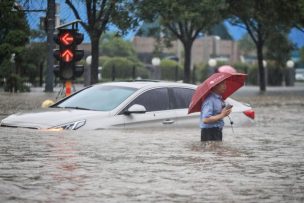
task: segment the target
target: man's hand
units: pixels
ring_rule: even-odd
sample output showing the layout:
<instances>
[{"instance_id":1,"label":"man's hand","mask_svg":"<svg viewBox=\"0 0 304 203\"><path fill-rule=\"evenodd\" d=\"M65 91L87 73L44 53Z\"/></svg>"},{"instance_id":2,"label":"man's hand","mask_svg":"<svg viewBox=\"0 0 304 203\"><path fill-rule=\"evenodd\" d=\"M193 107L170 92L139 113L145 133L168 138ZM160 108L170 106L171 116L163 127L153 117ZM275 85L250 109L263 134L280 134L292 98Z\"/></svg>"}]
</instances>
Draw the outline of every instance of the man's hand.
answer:
<instances>
[{"instance_id":1,"label":"man's hand","mask_svg":"<svg viewBox=\"0 0 304 203\"><path fill-rule=\"evenodd\" d=\"M231 110L232 108L229 109L223 108L220 114L214 115L216 116L211 116L208 118L204 118L203 121L205 123L212 123L216 122L221 119L222 119L227 116L231 113Z\"/></svg>"},{"instance_id":2,"label":"man's hand","mask_svg":"<svg viewBox=\"0 0 304 203\"><path fill-rule=\"evenodd\" d=\"M223 108L221 112L222 119L223 118L227 116L231 113L232 108L228 109L227 108Z\"/></svg>"}]
</instances>

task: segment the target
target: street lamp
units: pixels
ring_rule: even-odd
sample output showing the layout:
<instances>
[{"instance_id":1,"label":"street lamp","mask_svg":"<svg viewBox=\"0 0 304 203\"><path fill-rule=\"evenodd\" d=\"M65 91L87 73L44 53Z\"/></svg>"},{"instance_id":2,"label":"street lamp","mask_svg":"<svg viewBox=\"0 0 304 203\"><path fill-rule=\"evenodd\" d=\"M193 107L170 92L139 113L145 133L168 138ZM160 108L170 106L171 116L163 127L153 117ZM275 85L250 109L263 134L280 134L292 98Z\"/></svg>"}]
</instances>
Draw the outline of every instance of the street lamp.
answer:
<instances>
[{"instance_id":1,"label":"street lamp","mask_svg":"<svg viewBox=\"0 0 304 203\"><path fill-rule=\"evenodd\" d=\"M92 56L90 54L86 59L86 63L89 65L91 65L92 60Z\"/></svg>"},{"instance_id":2,"label":"street lamp","mask_svg":"<svg viewBox=\"0 0 304 203\"><path fill-rule=\"evenodd\" d=\"M90 72L91 68L90 68L92 61L92 57L90 54L89 56L87 56L85 61L87 62L85 63L89 66L86 66L85 70L84 68L84 85L86 86L90 85L90 76L91 70Z\"/></svg>"},{"instance_id":3,"label":"street lamp","mask_svg":"<svg viewBox=\"0 0 304 203\"><path fill-rule=\"evenodd\" d=\"M268 75L267 62L268 61L264 60L262 61L264 70L265 84L268 85Z\"/></svg>"},{"instance_id":4,"label":"street lamp","mask_svg":"<svg viewBox=\"0 0 304 203\"><path fill-rule=\"evenodd\" d=\"M294 86L295 76L294 65L295 65L294 61L290 60L289 59L286 63L287 68L286 72L285 81L285 85L288 86Z\"/></svg>"},{"instance_id":5,"label":"street lamp","mask_svg":"<svg viewBox=\"0 0 304 203\"><path fill-rule=\"evenodd\" d=\"M263 60L263 67L266 68L267 66L267 61L265 60Z\"/></svg>"},{"instance_id":6,"label":"street lamp","mask_svg":"<svg viewBox=\"0 0 304 203\"><path fill-rule=\"evenodd\" d=\"M160 75L160 71L159 67L161 60L159 59L161 58L156 57L152 58L152 61L151 61L154 68L154 74L152 75L152 79L157 79L159 80L161 76Z\"/></svg>"},{"instance_id":7,"label":"street lamp","mask_svg":"<svg viewBox=\"0 0 304 203\"><path fill-rule=\"evenodd\" d=\"M207 70L208 74L208 76L212 75L215 71L215 67L217 66L217 60L216 59L212 59L212 58L208 60L208 66L209 66Z\"/></svg>"},{"instance_id":8,"label":"street lamp","mask_svg":"<svg viewBox=\"0 0 304 203\"><path fill-rule=\"evenodd\" d=\"M292 60L288 60L286 63L287 68L293 68L295 64L294 63Z\"/></svg>"},{"instance_id":9,"label":"street lamp","mask_svg":"<svg viewBox=\"0 0 304 203\"><path fill-rule=\"evenodd\" d=\"M213 57L217 57L218 55L219 45L221 38L218 36L213 36L213 46L212 50L213 48L212 53Z\"/></svg>"},{"instance_id":10,"label":"street lamp","mask_svg":"<svg viewBox=\"0 0 304 203\"><path fill-rule=\"evenodd\" d=\"M213 68L217 65L217 61L214 59L209 59L208 61L208 65Z\"/></svg>"},{"instance_id":11,"label":"street lamp","mask_svg":"<svg viewBox=\"0 0 304 203\"><path fill-rule=\"evenodd\" d=\"M161 58L156 57L152 58L152 65L155 66L159 66L160 64L160 59Z\"/></svg>"}]
</instances>

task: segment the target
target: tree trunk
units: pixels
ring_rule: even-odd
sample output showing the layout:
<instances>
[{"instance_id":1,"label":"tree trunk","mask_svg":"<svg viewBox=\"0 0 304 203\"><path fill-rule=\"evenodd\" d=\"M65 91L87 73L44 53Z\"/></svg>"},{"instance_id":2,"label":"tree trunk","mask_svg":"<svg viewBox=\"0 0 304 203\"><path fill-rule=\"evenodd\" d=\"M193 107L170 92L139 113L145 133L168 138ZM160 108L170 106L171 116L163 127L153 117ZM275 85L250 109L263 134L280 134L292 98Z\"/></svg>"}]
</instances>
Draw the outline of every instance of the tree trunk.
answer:
<instances>
[{"instance_id":1,"label":"tree trunk","mask_svg":"<svg viewBox=\"0 0 304 203\"><path fill-rule=\"evenodd\" d=\"M39 67L39 86L42 87L43 83L43 68L44 62L42 62L44 61L40 62Z\"/></svg>"},{"instance_id":2,"label":"tree trunk","mask_svg":"<svg viewBox=\"0 0 304 203\"><path fill-rule=\"evenodd\" d=\"M183 42L185 54L184 69L184 78L183 82L186 83L190 83L191 71L191 56L192 42L185 42L184 44Z\"/></svg>"},{"instance_id":3,"label":"tree trunk","mask_svg":"<svg viewBox=\"0 0 304 203\"><path fill-rule=\"evenodd\" d=\"M48 0L47 13L47 43L48 47L47 58L47 67L45 81L46 85L45 86L45 92L53 92L53 82L54 78L53 69L54 64L53 51L55 43L53 38L55 27L55 0Z\"/></svg>"},{"instance_id":4,"label":"tree trunk","mask_svg":"<svg viewBox=\"0 0 304 203\"><path fill-rule=\"evenodd\" d=\"M266 90L265 72L265 70L263 62L263 44L260 42L259 42L256 44L257 48L257 55L259 71L259 82L260 90L261 92L265 92Z\"/></svg>"},{"instance_id":5,"label":"tree trunk","mask_svg":"<svg viewBox=\"0 0 304 203\"><path fill-rule=\"evenodd\" d=\"M97 37L93 36L92 38L91 36L91 52L92 58L90 80L90 84L93 84L98 83L98 74L99 52L99 37Z\"/></svg>"}]
</instances>

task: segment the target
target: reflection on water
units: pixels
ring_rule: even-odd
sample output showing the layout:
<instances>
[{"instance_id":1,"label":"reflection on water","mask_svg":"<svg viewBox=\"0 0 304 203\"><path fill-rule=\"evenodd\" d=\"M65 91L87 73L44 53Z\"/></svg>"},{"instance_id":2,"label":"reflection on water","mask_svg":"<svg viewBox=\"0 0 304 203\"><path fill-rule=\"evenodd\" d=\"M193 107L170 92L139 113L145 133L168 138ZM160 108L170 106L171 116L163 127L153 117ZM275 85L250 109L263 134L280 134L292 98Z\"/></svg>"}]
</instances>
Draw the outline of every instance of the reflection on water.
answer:
<instances>
[{"instance_id":1,"label":"reflection on water","mask_svg":"<svg viewBox=\"0 0 304 203\"><path fill-rule=\"evenodd\" d=\"M286 106L284 107L265 107L257 109L257 125L252 128L234 128L235 136L230 128L224 129L224 142L218 142L200 143L199 129L168 130L150 129L143 131L127 130L123 131L113 130L107 130L84 132L77 131L71 132L50 132L1 128L0 136L0 202L133 202L137 201L148 202L284 202L304 202L304 139L303 134L304 113L301 106Z\"/></svg>"}]
</instances>

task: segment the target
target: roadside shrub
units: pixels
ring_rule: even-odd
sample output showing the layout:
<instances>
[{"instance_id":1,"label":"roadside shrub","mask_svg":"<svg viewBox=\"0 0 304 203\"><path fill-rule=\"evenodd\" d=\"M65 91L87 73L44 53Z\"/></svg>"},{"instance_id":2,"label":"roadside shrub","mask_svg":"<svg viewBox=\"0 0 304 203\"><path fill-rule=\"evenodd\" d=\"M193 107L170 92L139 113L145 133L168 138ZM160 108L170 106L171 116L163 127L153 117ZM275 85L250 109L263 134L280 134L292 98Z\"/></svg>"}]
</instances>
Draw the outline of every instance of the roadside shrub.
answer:
<instances>
[{"instance_id":1,"label":"roadside shrub","mask_svg":"<svg viewBox=\"0 0 304 203\"><path fill-rule=\"evenodd\" d=\"M238 63L234 64L231 66L235 68L237 72L248 74L249 68L250 70L251 65L244 63Z\"/></svg>"},{"instance_id":2,"label":"roadside shrub","mask_svg":"<svg viewBox=\"0 0 304 203\"><path fill-rule=\"evenodd\" d=\"M279 67L273 64L269 64L266 69L265 74L267 74L267 84L271 86L278 86L282 85L283 75L283 70ZM248 75L246 80L246 84L254 85L258 85L259 83L259 70L257 65L253 65L251 66L249 65L246 70ZM246 73L245 70L244 73Z\"/></svg>"},{"instance_id":3,"label":"roadside shrub","mask_svg":"<svg viewBox=\"0 0 304 203\"><path fill-rule=\"evenodd\" d=\"M103 80L111 80L113 76L113 74L115 75L115 79L120 79L124 80L128 79L132 79L133 73L133 67L135 67L136 73L135 72L135 77L148 78L148 70L147 70L140 64L128 59L129 58L119 57L103 57L102 59L101 57L102 71L102 76Z\"/></svg>"},{"instance_id":4,"label":"roadside shrub","mask_svg":"<svg viewBox=\"0 0 304 203\"><path fill-rule=\"evenodd\" d=\"M246 82L246 84L254 85L258 85L258 68L255 64L254 66L249 66L247 70L248 71L247 74L248 74L247 78L245 82Z\"/></svg>"},{"instance_id":5,"label":"roadside shrub","mask_svg":"<svg viewBox=\"0 0 304 203\"><path fill-rule=\"evenodd\" d=\"M25 84L25 78L23 78L15 74L11 74L7 79L6 83L4 87L4 90L8 92L30 92L30 87L26 85Z\"/></svg>"},{"instance_id":6,"label":"roadside shrub","mask_svg":"<svg viewBox=\"0 0 304 203\"><path fill-rule=\"evenodd\" d=\"M171 81L179 80L183 79L183 70L181 66L175 61L167 59L163 59L160 64L161 74L161 79L164 80L173 80Z\"/></svg>"},{"instance_id":7,"label":"roadside shrub","mask_svg":"<svg viewBox=\"0 0 304 203\"><path fill-rule=\"evenodd\" d=\"M209 75L212 75L210 74L214 73L215 69L213 69L209 68L208 64L204 64L203 63L199 64L195 66L195 70L196 76L195 75L196 82L197 80L199 84L200 83L207 79Z\"/></svg>"},{"instance_id":8,"label":"roadside shrub","mask_svg":"<svg viewBox=\"0 0 304 203\"><path fill-rule=\"evenodd\" d=\"M283 72L282 68L281 68L274 64L269 64L267 67L267 75L268 85L273 86L280 86L282 85L283 77Z\"/></svg>"}]
</instances>

